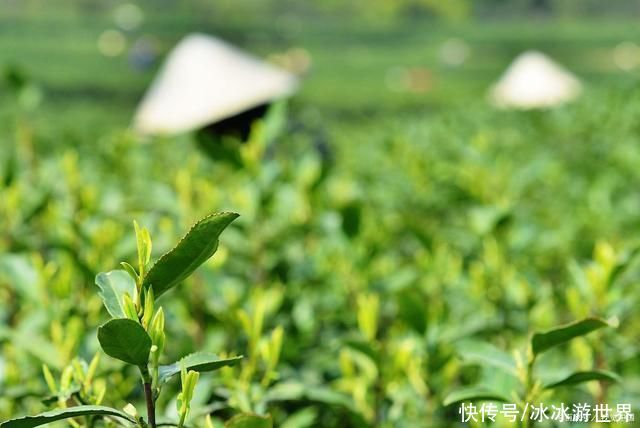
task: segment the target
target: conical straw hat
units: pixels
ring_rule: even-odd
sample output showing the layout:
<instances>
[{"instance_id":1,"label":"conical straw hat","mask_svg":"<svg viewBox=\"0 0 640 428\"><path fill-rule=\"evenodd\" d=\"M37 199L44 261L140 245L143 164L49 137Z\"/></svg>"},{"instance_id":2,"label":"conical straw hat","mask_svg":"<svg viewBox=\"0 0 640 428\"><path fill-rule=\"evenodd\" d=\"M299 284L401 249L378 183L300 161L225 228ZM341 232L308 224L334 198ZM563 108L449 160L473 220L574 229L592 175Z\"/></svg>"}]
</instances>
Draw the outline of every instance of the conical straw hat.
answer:
<instances>
[{"instance_id":1,"label":"conical straw hat","mask_svg":"<svg viewBox=\"0 0 640 428\"><path fill-rule=\"evenodd\" d=\"M581 91L581 85L577 78L545 55L536 51L528 51L519 55L512 63L491 90L490 97L493 103L500 107L525 109L551 107L570 101L578 96Z\"/></svg>"},{"instance_id":2,"label":"conical straw hat","mask_svg":"<svg viewBox=\"0 0 640 428\"><path fill-rule=\"evenodd\" d=\"M205 126L292 94L297 86L297 81L294 76L247 54L216 38L202 34L192 34L183 39L169 55L160 72L145 95L137 110L134 120L134 129L143 134L169 135L195 130Z\"/></svg>"}]
</instances>

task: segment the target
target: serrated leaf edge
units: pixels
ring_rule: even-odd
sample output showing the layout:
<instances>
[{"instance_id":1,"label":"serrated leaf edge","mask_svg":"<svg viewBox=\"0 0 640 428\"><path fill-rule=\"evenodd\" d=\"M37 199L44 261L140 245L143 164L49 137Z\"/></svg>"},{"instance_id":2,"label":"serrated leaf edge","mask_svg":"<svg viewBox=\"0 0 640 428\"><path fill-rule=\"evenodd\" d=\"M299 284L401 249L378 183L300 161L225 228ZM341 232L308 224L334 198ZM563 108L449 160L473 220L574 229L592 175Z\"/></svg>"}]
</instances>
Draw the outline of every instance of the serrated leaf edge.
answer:
<instances>
[{"instance_id":1,"label":"serrated leaf edge","mask_svg":"<svg viewBox=\"0 0 640 428\"><path fill-rule=\"evenodd\" d=\"M193 230L202 223L211 219L215 217L231 214L235 216L230 223L232 222L240 216L239 214L231 211L226 211L222 212L219 212L208 215L196 222L191 227L171 249L163 254L160 258L158 258L148 270L145 276L147 276L153 271L155 267L168 257L173 254L182 243ZM153 284L148 284L149 288Z\"/></svg>"}]
</instances>

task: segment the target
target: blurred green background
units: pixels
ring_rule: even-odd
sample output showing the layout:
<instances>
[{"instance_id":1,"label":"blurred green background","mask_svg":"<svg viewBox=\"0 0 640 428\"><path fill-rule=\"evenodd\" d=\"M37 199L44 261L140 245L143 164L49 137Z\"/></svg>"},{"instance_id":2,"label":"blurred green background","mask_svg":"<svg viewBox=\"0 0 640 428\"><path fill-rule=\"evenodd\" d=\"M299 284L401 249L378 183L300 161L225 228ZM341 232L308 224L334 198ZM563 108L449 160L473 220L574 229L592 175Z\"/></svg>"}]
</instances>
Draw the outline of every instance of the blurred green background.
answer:
<instances>
[{"instance_id":1,"label":"blurred green background","mask_svg":"<svg viewBox=\"0 0 640 428\"><path fill-rule=\"evenodd\" d=\"M200 31L218 36L265 58L298 48L308 55L312 65L294 104L301 109L313 109L336 118L363 119L393 113L422 115L444 107L484 101L487 88L517 54L532 47L547 53L586 80L589 89L636 83L637 74L621 69L615 60L615 48L621 43L638 41L638 2L558 1L513 1L499 0L438 2L427 0L334 1L305 2L286 1L205 1L163 2L3 1L0 9L2 65L7 72L15 71L38 86L43 104L39 115L43 128L101 132L113 125L126 126L139 99L167 51L188 32ZM1 107L5 125L11 109L11 97L4 95Z\"/></svg>"}]
</instances>

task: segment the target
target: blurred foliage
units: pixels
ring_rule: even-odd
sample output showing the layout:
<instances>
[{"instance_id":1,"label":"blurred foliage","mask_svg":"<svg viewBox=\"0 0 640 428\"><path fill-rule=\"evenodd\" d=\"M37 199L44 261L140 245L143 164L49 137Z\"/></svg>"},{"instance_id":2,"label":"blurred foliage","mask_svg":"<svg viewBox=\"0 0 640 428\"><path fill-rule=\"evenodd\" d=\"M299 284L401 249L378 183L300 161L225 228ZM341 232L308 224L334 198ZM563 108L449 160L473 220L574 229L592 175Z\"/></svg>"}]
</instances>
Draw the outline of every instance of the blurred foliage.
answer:
<instances>
[{"instance_id":1,"label":"blurred foliage","mask_svg":"<svg viewBox=\"0 0 640 428\"><path fill-rule=\"evenodd\" d=\"M237 225L226 232L217 256L176 292L182 297L163 303L171 316L183 318L184 330L167 333L177 338L174 360L196 345L210 353L235 348L248 357L238 368L223 369L222 377L200 381L192 414L214 411L224 418L234 410L273 414L277 426L292 418L327 426L418 426L425 420L452 422L455 417L441 403L454 385L481 382L492 372L477 371L457 357L456 344L463 339L485 340L504 350L522 346L529 332L590 315L620 318L618 334L596 333L538 361L539 374L547 383L574 371L594 368L618 371L624 377L620 385L563 390L566 400L606 395L607 400L638 403L638 350L634 332L638 329L635 256L638 239L638 185L637 102L629 102L629 90L590 94L571 106L552 111L496 112L479 104L424 119L394 119L378 122L375 133L357 126L335 124L329 131L331 158L314 146L315 133L302 129L268 141L266 122L258 123L240 153L241 164L212 161L198 152L196 143L182 138L142 145L126 132L116 132L95 143L41 159L22 143L3 154L3 168L2 211L3 226L1 268L3 337L1 412L5 416L42 409L37 398L46 388L39 370L44 361L56 375L77 356L89 361L97 350L93 331L104 318L92 274L135 258L135 243L127 232L131 216L150 226L159 252L165 250L189 223L211 210L228 209L243 213ZM114 406L141 399L141 393L115 362L104 360L96 374L121 398ZM159 403L171 413L176 405Z\"/></svg>"}]
</instances>

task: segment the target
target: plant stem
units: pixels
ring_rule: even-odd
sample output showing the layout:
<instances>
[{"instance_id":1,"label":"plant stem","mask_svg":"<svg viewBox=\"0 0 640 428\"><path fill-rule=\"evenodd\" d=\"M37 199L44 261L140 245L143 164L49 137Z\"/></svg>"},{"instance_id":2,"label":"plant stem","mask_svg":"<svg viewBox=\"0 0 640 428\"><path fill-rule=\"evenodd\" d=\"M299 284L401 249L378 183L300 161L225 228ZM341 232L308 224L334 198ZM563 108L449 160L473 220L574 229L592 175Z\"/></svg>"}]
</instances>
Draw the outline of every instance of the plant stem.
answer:
<instances>
[{"instance_id":1,"label":"plant stem","mask_svg":"<svg viewBox=\"0 0 640 428\"><path fill-rule=\"evenodd\" d=\"M181 412L180 419L179 424L178 422L177 428L183 428L186 418L186 412Z\"/></svg>"},{"instance_id":2,"label":"plant stem","mask_svg":"<svg viewBox=\"0 0 640 428\"><path fill-rule=\"evenodd\" d=\"M526 371L525 390L524 403L526 408L526 403L530 402L532 394L533 386L533 369L535 361L535 358L532 357L527 365ZM529 428L533 427L533 422L525 415L524 415L522 427L525 428Z\"/></svg>"},{"instance_id":3,"label":"plant stem","mask_svg":"<svg viewBox=\"0 0 640 428\"><path fill-rule=\"evenodd\" d=\"M147 367L139 367L142 375L144 386L145 397L147 408L148 421L150 428L156 428L155 413L155 404L154 395L152 389L152 380Z\"/></svg>"},{"instance_id":4,"label":"plant stem","mask_svg":"<svg viewBox=\"0 0 640 428\"><path fill-rule=\"evenodd\" d=\"M147 411L149 422L150 428L156 428L155 415L155 407L153 395L151 386L151 382L144 382L145 397L147 406Z\"/></svg>"}]
</instances>

